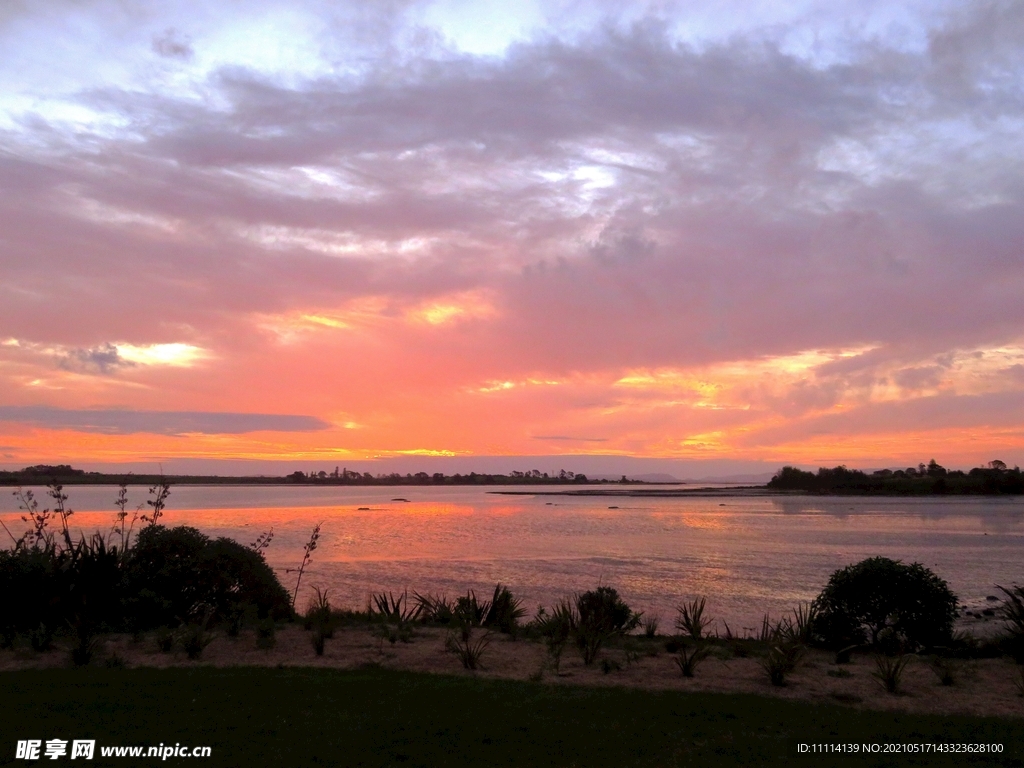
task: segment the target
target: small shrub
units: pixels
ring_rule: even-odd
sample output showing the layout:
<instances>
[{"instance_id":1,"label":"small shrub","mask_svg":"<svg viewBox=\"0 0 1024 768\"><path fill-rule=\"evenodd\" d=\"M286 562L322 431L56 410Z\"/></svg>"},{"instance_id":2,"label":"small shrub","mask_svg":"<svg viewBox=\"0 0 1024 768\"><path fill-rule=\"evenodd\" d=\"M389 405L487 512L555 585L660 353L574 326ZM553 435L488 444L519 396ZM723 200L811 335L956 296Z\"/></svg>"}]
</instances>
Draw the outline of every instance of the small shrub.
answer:
<instances>
[{"instance_id":1,"label":"small shrub","mask_svg":"<svg viewBox=\"0 0 1024 768\"><path fill-rule=\"evenodd\" d=\"M311 600L307 608L304 619L304 628L321 634L326 638L332 638L334 631L332 610L327 591L314 586L315 596Z\"/></svg>"},{"instance_id":2,"label":"small shrub","mask_svg":"<svg viewBox=\"0 0 1024 768\"><path fill-rule=\"evenodd\" d=\"M473 590L469 590L466 595L456 599L454 612L456 624L466 627L477 627L482 626L492 604L487 601L479 602Z\"/></svg>"},{"instance_id":3,"label":"small shrub","mask_svg":"<svg viewBox=\"0 0 1024 768\"><path fill-rule=\"evenodd\" d=\"M903 673L911 657L907 655L892 657L878 654L875 657L876 671L871 674L876 678L886 691L892 694L899 694Z\"/></svg>"},{"instance_id":4,"label":"small shrub","mask_svg":"<svg viewBox=\"0 0 1024 768\"><path fill-rule=\"evenodd\" d=\"M777 645L771 647L766 655L760 659L759 663L766 673L772 685L777 686L784 686L786 682L786 676L794 670L802 651L799 646L789 646Z\"/></svg>"},{"instance_id":5,"label":"small shrub","mask_svg":"<svg viewBox=\"0 0 1024 768\"><path fill-rule=\"evenodd\" d=\"M570 618L575 620L572 632L578 650L585 665L590 666L595 661L597 654L604 642L613 636L623 634L637 626L639 619L622 600L615 589L608 587L600 587L595 590L576 595L574 601L574 610L570 614Z\"/></svg>"},{"instance_id":6,"label":"small shrub","mask_svg":"<svg viewBox=\"0 0 1024 768\"><path fill-rule=\"evenodd\" d=\"M521 599L515 598L508 588L498 584L495 588L494 593L487 612L482 621L484 627L492 628L502 633L515 636L518 628L519 621L525 614Z\"/></svg>"},{"instance_id":7,"label":"small shrub","mask_svg":"<svg viewBox=\"0 0 1024 768\"><path fill-rule=\"evenodd\" d=\"M212 634L205 631L205 624L193 624L188 626L185 630L182 639L182 646L190 660L196 660L200 659L205 649L214 639Z\"/></svg>"},{"instance_id":8,"label":"small shrub","mask_svg":"<svg viewBox=\"0 0 1024 768\"><path fill-rule=\"evenodd\" d=\"M465 669L476 670L481 667L481 660L484 652L491 640L490 632L483 634L474 642L471 635L465 637L460 633L453 632L448 635L445 642L445 649L459 658Z\"/></svg>"},{"instance_id":9,"label":"small shrub","mask_svg":"<svg viewBox=\"0 0 1024 768\"><path fill-rule=\"evenodd\" d=\"M677 629L694 640L701 640L708 626L713 623L713 619L704 615L706 604L706 597L699 597L677 608L678 616L676 622Z\"/></svg>"},{"instance_id":10,"label":"small shrub","mask_svg":"<svg viewBox=\"0 0 1024 768\"><path fill-rule=\"evenodd\" d=\"M795 636L796 641L804 645L809 645L813 644L815 638L814 636L815 626L818 621L818 607L813 603L800 603L793 612L793 618L791 622L792 631Z\"/></svg>"},{"instance_id":11,"label":"small shrub","mask_svg":"<svg viewBox=\"0 0 1024 768\"><path fill-rule=\"evenodd\" d=\"M455 619L455 603L442 594L436 596L431 594L423 595L414 592L414 598L417 603L417 614L422 622L445 625L451 624Z\"/></svg>"},{"instance_id":12,"label":"small shrub","mask_svg":"<svg viewBox=\"0 0 1024 768\"><path fill-rule=\"evenodd\" d=\"M660 617L656 614L646 617L641 617L640 626L645 636L649 639L653 639L657 637L657 631L659 627Z\"/></svg>"},{"instance_id":13,"label":"small shrub","mask_svg":"<svg viewBox=\"0 0 1024 768\"><path fill-rule=\"evenodd\" d=\"M410 606L407 591L396 596L390 592L371 595L372 602L368 607L368 614L382 618L386 621L391 621L401 624L416 620L420 613L421 605Z\"/></svg>"},{"instance_id":14,"label":"small shrub","mask_svg":"<svg viewBox=\"0 0 1024 768\"><path fill-rule=\"evenodd\" d=\"M544 640L547 651L552 660L557 675L560 670L560 661L565 648L572 636L573 628L578 622L573 608L568 601L563 600L548 614L543 607L539 608L534 623Z\"/></svg>"},{"instance_id":15,"label":"small shrub","mask_svg":"<svg viewBox=\"0 0 1024 768\"><path fill-rule=\"evenodd\" d=\"M692 678L698 665L710 655L710 648L702 644L698 644L689 649L684 646L680 648L678 654L674 660L676 664L680 669L684 677Z\"/></svg>"},{"instance_id":16,"label":"small shrub","mask_svg":"<svg viewBox=\"0 0 1024 768\"><path fill-rule=\"evenodd\" d=\"M833 572L825 588L815 601L814 633L826 644L834 648L867 642L876 647L883 630L889 629L909 648L945 644L950 640L957 613L958 600L944 581L919 563L908 565L884 557L875 557Z\"/></svg>"}]
</instances>

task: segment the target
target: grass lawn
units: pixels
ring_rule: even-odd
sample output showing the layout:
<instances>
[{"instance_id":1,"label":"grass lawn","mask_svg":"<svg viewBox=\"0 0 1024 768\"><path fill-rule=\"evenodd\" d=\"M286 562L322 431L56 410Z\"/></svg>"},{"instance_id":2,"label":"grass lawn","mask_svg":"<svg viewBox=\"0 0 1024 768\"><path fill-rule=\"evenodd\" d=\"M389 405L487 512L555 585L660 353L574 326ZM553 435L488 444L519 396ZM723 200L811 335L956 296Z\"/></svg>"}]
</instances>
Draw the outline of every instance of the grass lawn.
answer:
<instances>
[{"instance_id":1,"label":"grass lawn","mask_svg":"<svg viewBox=\"0 0 1024 768\"><path fill-rule=\"evenodd\" d=\"M159 763L160 759L100 758L99 746L180 744L212 746L210 759L169 758L166 763L217 766L590 766L875 765L981 765L1024 766L1024 720L923 716L861 711L839 706L796 703L748 695L656 693L616 688L573 687L398 672L370 668L357 671L200 667L184 669L71 669L0 673L0 765L29 763L14 758L18 739L97 739L96 758L85 765L139 765ZM1003 754L968 755L830 756L797 754L797 743L979 742L1004 744Z\"/></svg>"}]
</instances>

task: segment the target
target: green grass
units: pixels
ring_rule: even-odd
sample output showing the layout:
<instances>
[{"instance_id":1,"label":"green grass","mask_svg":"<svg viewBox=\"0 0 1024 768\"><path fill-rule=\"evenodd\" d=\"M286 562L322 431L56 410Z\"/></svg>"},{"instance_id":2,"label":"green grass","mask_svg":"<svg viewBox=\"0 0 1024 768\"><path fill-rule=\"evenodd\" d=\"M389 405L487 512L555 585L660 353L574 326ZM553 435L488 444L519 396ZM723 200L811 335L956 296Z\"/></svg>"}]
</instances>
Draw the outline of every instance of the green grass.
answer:
<instances>
[{"instance_id":1,"label":"green grass","mask_svg":"<svg viewBox=\"0 0 1024 768\"><path fill-rule=\"evenodd\" d=\"M170 758L168 764L195 762L204 766L603 766L858 765L1024 765L1024 723L1019 719L915 716L859 711L838 706L795 703L753 696L647 692L616 688L588 688L405 673L374 669L355 671L199 667L190 669L75 669L0 673L0 699L2 703L0 765L25 763L14 759L16 739L97 738L96 765L145 764L155 760L100 759L98 746L174 744L211 745L214 757L199 761ZM902 757L797 755L797 743L874 742L1001 742L1006 746L1003 755Z\"/></svg>"}]
</instances>

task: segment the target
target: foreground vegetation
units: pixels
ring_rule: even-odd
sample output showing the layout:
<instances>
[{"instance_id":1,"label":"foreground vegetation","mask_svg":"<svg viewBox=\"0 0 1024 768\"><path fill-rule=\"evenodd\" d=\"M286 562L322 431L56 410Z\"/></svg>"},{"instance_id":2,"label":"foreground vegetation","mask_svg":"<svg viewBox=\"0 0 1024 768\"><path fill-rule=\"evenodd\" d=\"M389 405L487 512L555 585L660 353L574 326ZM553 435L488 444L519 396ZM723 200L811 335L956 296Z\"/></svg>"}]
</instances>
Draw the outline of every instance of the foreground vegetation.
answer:
<instances>
[{"instance_id":1,"label":"foreground vegetation","mask_svg":"<svg viewBox=\"0 0 1024 768\"><path fill-rule=\"evenodd\" d=\"M104 652L103 637L116 632L133 636L135 644L156 642L152 653L184 652L190 660L198 660L217 634L238 639L242 628L252 631L258 649L273 649L280 623L300 620L317 657L324 655L337 627L348 624L368 626L379 640L382 659L385 644L412 643L419 627L433 627L431 637L444 634L443 649L469 670L486 669L493 640L527 638L543 647L545 663L531 675L538 681L550 672L559 677L564 654L578 655L584 669L612 674L647 657L668 651L681 678L699 677L705 659L751 658L772 686L787 687L810 648L828 649L836 666L829 677L851 677L842 667L853 654L872 656L880 694L899 694L904 671L912 659L930 664L942 685L956 685L964 660L1006 655L1024 665L1024 587L998 587L1005 596L997 611L1006 624L1003 634L982 641L954 630L959 602L944 580L925 567L877 557L835 571L816 600L774 620L765 614L760 632L738 636L712 616L707 597L696 597L678 606L674 623L660 626L660 618L634 611L610 585L574 594L527 617L521 600L499 583L490 596L378 592L362 611L340 610L318 586L301 616L295 611L303 576L318 546L321 525L314 527L295 574L294 589L285 590L263 558L274 531L263 533L247 547L225 538L214 540L189 527L166 528L159 523L170 489L165 483L151 487L147 512L127 510L127 488L122 486L111 531L73 539L63 487L51 484L47 492L54 509L41 509L31 492L18 493L28 528L20 536L3 526L12 546L0 552L0 647L17 648L23 659L26 644L37 654L51 653L58 638L72 666L124 667L124 658ZM1024 698L1024 666L1014 671L1018 692Z\"/></svg>"},{"instance_id":2,"label":"foreground vegetation","mask_svg":"<svg viewBox=\"0 0 1024 768\"><path fill-rule=\"evenodd\" d=\"M1020 766L1024 755L1024 734L1018 722L989 718L898 715L767 699L758 696L636 691L618 688L587 688L396 672L370 668L353 671L198 667L187 669L37 671L0 675L0 697L7 705L1 729L6 746L21 738L96 738L99 745L178 743L212 746L213 754L203 765L512 766L861 765L961 765ZM1002 743L1002 754L905 756L895 759L885 755L828 756L797 753L798 743ZM0 764L15 763L11 745L0 756Z\"/></svg>"}]
</instances>

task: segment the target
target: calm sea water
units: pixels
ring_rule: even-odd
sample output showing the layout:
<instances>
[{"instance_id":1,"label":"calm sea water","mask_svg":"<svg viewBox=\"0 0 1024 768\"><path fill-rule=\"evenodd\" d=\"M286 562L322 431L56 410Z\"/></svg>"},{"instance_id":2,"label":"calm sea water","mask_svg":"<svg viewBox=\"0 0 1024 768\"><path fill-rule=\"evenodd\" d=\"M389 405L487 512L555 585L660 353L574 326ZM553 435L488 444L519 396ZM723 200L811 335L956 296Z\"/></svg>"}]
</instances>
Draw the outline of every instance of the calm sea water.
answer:
<instances>
[{"instance_id":1,"label":"calm sea water","mask_svg":"<svg viewBox=\"0 0 1024 768\"><path fill-rule=\"evenodd\" d=\"M271 527L275 536L266 557L287 587L294 588L295 569L314 524L323 521L322 537L303 582L303 592L315 585L328 589L334 605L363 607L371 591L405 591L489 594L495 583L508 584L532 611L567 595L603 584L615 587L633 607L660 614L668 626L680 601L707 594L709 611L732 628L755 628L766 610L776 615L816 596L833 570L874 555L923 563L944 578L967 606L981 606L998 584L1024 583L1024 500L941 498L910 499L813 497L707 497L656 499L497 495L478 488L391 487L387 488L182 486L173 488L163 523L193 525L211 536L228 536L246 545ZM66 490L76 526L86 531L109 530L113 523L115 487L71 487ZM23 529L16 498L6 488L0 495L0 518L16 533ZM133 507L146 502L146 487L131 487L128 494ZM46 489L34 489L43 501Z\"/></svg>"}]
</instances>

